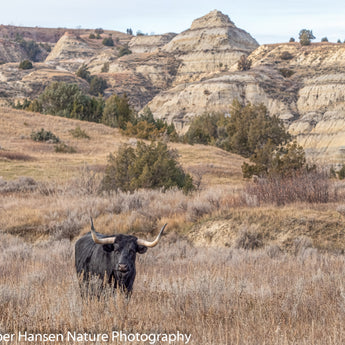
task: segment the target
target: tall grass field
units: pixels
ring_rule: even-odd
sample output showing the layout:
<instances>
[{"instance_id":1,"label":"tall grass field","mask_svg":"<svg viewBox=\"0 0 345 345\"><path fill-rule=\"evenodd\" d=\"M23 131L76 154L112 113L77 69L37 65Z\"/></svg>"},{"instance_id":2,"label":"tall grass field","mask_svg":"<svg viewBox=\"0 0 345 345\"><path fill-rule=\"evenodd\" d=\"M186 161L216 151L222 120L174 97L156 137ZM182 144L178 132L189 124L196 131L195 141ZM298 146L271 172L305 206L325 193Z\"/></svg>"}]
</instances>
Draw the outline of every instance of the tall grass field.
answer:
<instances>
[{"instance_id":1,"label":"tall grass field","mask_svg":"<svg viewBox=\"0 0 345 345\"><path fill-rule=\"evenodd\" d=\"M116 130L99 125L3 108L0 114L0 344L123 344L268 345L303 344L338 345L345 343L345 264L344 247L345 185L341 181L329 179L323 172L283 181L244 181L241 176L242 158L216 148L199 145L168 144L178 151L180 164L199 182L197 190L187 195L179 190L139 190L132 193L119 192L98 193L109 153L114 153L122 143L130 143L135 140L123 136ZM137 255L137 274L131 299L105 289L101 296L82 298L74 265L74 246L77 239L90 230L90 215L94 218L96 230L105 234L125 233L152 240L162 224L169 223L159 244L142 255ZM67 145L74 148L74 152L55 152L53 143L38 143L30 139L31 132L42 128L51 131ZM78 138L72 135L78 126L84 135Z\"/></svg>"}]
</instances>

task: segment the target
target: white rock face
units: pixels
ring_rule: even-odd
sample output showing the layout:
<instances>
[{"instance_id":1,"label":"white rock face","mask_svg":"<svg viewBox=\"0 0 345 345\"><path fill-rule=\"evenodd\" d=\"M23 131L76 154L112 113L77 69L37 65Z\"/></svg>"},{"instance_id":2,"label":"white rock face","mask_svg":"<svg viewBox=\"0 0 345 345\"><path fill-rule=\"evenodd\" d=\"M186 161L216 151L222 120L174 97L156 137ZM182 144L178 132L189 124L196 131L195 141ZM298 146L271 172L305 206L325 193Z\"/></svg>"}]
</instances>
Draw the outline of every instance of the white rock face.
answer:
<instances>
[{"instance_id":1,"label":"white rock face","mask_svg":"<svg viewBox=\"0 0 345 345\"><path fill-rule=\"evenodd\" d=\"M317 113L308 113L299 120L292 124L289 129L292 134L296 135L298 141L304 148L309 158L310 158L319 164L336 164L343 163L345 159L345 111L327 111L323 114Z\"/></svg>"},{"instance_id":2,"label":"white rock face","mask_svg":"<svg viewBox=\"0 0 345 345\"><path fill-rule=\"evenodd\" d=\"M181 62L174 84L176 85L180 83L199 80L209 73L213 73L228 69L239 60L242 55L247 55L258 47L258 43L245 31L237 28L227 15L215 10L204 16L193 21L190 29L183 32L172 39L162 50L174 54Z\"/></svg>"},{"instance_id":3,"label":"white rock face","mask_svg":"<svg viewBox=\"0 0 345 345\"><path fill-rule=\"evenodd\" d=\"M267 108L271 110L272 115L287 114L291 117L291 107L276 99L270 97L260 85L271 81L263 74L258 73L242 73L239 72L211 78L204 81L178 85L168 91L162 92L158 95L148 104L155 117L164 119L169 122L173 122L179 131L184 132L188 127L190 120L195 116L203 114L205 112L219 112L230 113L233 100L238 100L248 102L255 104L263 103Z\"/></svg>"},{"instance_id":4,"label":"white rock face","mask_svg":"<svg viewBox=\"0 0 345 345\"><path fill-rule=\"evenodd\" d=\"M19 62L27 58L26 54L20 46L19 44L6 40L0 39L0 60L2 63L7 62Z\"/></svg>"},{"instance_id":5,"label":"white rock face","mask_svg":"<svg viewBox=\"0 0 345 345\"><path fill-rule=\"evenodd\" d=\"M343 85L345 85L345 73L326 73L320 76L315 77L305 78L304 85L299 92L297 105L300 114L305 114L309 112L316 111L324 112L328 110L336 109L340 111L345 111L345 94Z\"/></svg>"},{"instance_id":6,"label":"white rock face","mask_svg":"<svg viewBox=\"0 0 345 345\"><path fill-rule=\"evenodd\" d=\"M46 59L47 62L53 60L59 60L57 61L72 59L70 58L87 57L91 57L95 55L95 51L83 41L79 39L74 35L66 32L57 43L54 47L51 52Z\"/></svg>"},{"instance_id":7,"label":"white rock face","mask_svg":"<svg viewBox=\"0 0 345 345\"><path fill-rule=\"evenodd\" d=\"M157 50L165 45L173 39L176 35L177 34L171 33L167 33L169 34L159 35L147 35L137 36L133 37L129 43L129 47L133 54L134 53L151 53L157 51Z\"/></svg>"}]
</instances>

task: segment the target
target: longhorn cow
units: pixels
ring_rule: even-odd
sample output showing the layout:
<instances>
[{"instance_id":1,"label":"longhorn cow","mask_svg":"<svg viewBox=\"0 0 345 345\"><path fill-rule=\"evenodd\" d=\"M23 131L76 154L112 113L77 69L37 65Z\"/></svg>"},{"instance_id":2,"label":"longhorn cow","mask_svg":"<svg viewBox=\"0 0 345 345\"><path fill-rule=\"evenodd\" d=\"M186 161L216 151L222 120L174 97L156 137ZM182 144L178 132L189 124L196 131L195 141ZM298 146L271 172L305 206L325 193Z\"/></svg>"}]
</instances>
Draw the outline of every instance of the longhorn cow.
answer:
<instances>
[{"instance_id":1,"label":"longhorn cow","mask_svg":"<svg viewBox=\"0 0 345 345\"><path fill-rule=\"evenodd\" d=\"M167 224L163 226L155 240L151 242L130 235L118 234L111 236L107 236L96 232L94 226L92 218L91 219L91 231L79 239L75 245L75 263L77 274L82 277L81 281L85 283L88 289L92 288L90 284L91 281L96 282L98 295L106 285L112 286L114 290L118 288L129 296L131 293L136 274L135 262L137 253L142 254L146 252L147 248L151 248L157 245Z\"/></svg>"}]
</instances>

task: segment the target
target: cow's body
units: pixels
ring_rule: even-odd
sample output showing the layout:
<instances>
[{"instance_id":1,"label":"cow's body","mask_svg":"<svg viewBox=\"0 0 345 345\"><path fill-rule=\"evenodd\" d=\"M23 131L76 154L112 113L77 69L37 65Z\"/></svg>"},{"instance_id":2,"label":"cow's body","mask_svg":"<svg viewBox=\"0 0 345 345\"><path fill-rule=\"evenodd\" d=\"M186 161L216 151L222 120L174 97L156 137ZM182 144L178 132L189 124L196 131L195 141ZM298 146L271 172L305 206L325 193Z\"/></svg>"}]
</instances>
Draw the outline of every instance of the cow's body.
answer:
<instances>
[{"instance_id":1,"label":"cow's body","mask_svg":"<svg viewBox=\"0 0 345 345\"><path fill-rule=\"evenodd\" d=\"M111 236L106 236L95 232L92 222L91 232L85 235L78 240L75 245L75 265L78 276L82 276L83 285L90 291L99 294L106 285L113 287L113 291L118 288L127 294L131 293L136 274L135 262L137 253L142 254L146 252L148 247L152 247L156 245L165 227L164 225L155 241L149 242L142 240L138 240L136 236L118 234ZM89 282L93 282L92 286Z\"/></svg>"}]
</instances>

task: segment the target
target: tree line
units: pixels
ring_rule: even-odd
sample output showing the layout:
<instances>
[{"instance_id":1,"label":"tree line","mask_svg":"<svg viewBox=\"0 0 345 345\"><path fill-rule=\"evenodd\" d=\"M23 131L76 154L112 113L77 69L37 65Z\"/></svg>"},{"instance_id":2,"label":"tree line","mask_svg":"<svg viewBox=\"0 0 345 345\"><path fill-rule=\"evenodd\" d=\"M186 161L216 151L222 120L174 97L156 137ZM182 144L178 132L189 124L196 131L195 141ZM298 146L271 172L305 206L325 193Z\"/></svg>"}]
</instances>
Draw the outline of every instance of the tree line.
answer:
<instances>
[{"instance_id":1,"label":"tree line","mask_svg":"<svg viewBox=\"0 0 345 345\"><path fill-rule=\"evenodd\" d=\"M241 155L248 160L242 164L243 177L249 178L254 175L263 176L279 175L284 176L295 173L303 169L311 169L307 165L303 148L293 142L282 121L276 116L270 116L264 104L256 105L249 104L244 105L235 100L232 104L229 114L219 113L206 113L193 119L186 134L179 136L176 131L173 124L169 124L159 119L155 119L150 109L147 107L139 114L131 107L127 95L113 95L106 99L100 94L96 96L85 93L77 84L70 84L63 82L54 82L46 87L42 94L32 101L26 100L22 103L17 103L16 107L42 113L100 123L120 129L126 135L148 140L153 140L165 138L171 141L179 141L191 144L197 144L214 145L223 149ZM90 82L94 79L83 66L77 73L81 77ZM132 153L127 152L132 157ZM141 176L138 180L142 180Z\"/></svg>"}]
</instances>

